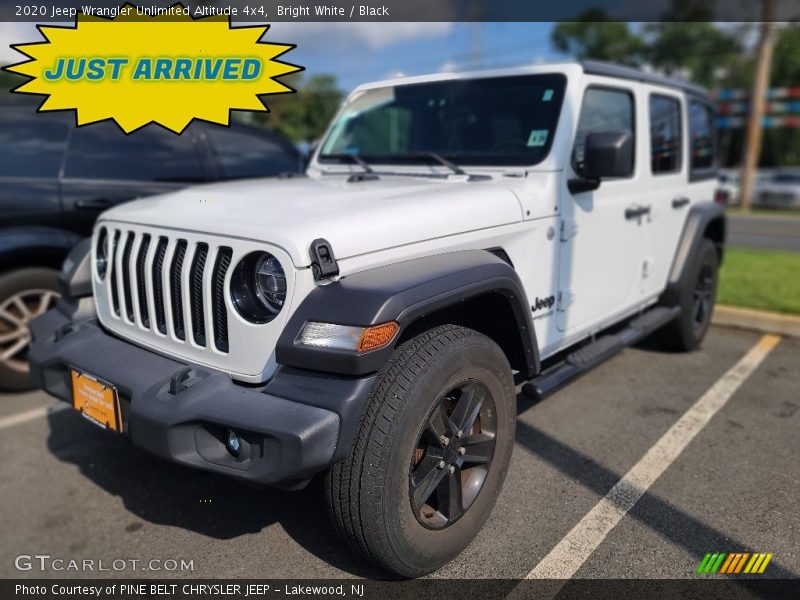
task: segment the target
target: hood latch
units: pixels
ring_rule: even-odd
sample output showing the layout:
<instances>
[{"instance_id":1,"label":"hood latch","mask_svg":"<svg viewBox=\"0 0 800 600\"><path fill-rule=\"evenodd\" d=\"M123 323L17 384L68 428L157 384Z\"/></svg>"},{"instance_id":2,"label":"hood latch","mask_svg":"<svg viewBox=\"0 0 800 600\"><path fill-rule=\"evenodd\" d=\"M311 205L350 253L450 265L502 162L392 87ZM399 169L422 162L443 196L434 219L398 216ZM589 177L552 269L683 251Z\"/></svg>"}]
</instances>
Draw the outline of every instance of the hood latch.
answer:
<instances>
[{"instance_id":1,"label":"hood latch","mask_svg":"<svg viewBox=\"0 0 800 600\"><path fill-rule=\"evenodd\" d=\"M339 275L339 268L333 253L331 245L327 240L320 238L312 242L309 250L311 259L311 266L315 281L318 281L331 278Z\"/></svg>"}]
</instances>

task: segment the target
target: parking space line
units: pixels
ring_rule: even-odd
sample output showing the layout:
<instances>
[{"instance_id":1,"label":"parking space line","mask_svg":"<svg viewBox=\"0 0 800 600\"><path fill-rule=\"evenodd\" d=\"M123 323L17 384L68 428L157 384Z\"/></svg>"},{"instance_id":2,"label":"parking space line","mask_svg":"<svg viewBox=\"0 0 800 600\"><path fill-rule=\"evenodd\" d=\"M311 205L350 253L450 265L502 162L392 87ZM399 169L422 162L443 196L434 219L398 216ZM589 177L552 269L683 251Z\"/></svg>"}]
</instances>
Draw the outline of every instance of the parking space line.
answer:
<instances>
[{"instance_id":1,"label":"parking space line","mask_svg":"<svg viewBox=\"0 0 800 600\"><path fill-rule=\"evenodd\" d=\"M534 568L527 574L526 579L556 579L567 580L573 576L612 530L650 487L666 470L710 420L728 401L780 341L780 336L765 335L732 367L689 409L669 429L628 472Z\"/></svg>"},{"instance_id":2,"label":"parking space line","mask_svg":"<svg viewBox=\"0 0 800 600\"><path fill-rule=\"evenodd\" d=\"M70 407L66 404L62 403L36 408L3 418L0 418L0 430L2 430L24 423L40 418Z\"/></svg>"}]
</instances>

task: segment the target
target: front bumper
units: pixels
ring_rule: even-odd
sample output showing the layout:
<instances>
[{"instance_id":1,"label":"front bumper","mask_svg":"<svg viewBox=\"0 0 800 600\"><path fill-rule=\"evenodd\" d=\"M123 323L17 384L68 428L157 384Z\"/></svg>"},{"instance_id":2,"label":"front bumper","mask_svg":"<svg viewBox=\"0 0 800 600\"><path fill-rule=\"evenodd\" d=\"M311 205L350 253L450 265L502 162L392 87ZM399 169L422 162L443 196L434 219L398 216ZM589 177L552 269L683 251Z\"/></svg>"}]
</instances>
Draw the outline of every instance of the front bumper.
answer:
<instances>
[{"instance_id":1,"label":"front bumper","mask_svg":"<svg viewBox=\"0 0 800 600\"><path fill-rule=\"evenodd\" d=\"M31 322L33 341L29 355L33 379L49 393L66 402L72 402L70 367L75 367L115 385L119 395L124 433L139 447L174 462L256 483L289 485L306 480L347 455L351 447L374 377L350 378L280 366L270 382L261 387L237 384L225 373L167 358L111 335L94 320L73 320L76 307L62 300L57 307ZM239 457L234 457L225 448L226 431L234 430L242 442Z\"/></svg>"}]
</instances>

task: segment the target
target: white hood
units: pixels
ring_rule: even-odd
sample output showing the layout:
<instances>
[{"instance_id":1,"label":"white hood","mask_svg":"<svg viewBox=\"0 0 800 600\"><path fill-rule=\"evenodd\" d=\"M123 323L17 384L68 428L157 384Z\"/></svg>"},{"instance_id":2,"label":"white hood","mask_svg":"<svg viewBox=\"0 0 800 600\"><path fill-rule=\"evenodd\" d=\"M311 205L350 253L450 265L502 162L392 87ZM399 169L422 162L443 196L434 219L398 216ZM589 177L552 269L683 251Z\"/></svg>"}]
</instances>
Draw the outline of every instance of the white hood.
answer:
<instances>
[{"instance_id":1,"label":"white hood","mask_svg":"<svg viewBox=\"0 0 800 600\"><path fill-rule=\"evenodd\" d=\"M123 204L104 213L101 218L137 224L187 230L268 242L283 248L291 257L296 267L309 266L309 246L314 239L325 238L331 243L336 258L341 259L431 239L522 221L521 204L510 189L494 181L471 182L381 175L380 180L349 183L342 177L334 176L280 180L260 179L210 184Z\"/></svg>"}]
</instances>

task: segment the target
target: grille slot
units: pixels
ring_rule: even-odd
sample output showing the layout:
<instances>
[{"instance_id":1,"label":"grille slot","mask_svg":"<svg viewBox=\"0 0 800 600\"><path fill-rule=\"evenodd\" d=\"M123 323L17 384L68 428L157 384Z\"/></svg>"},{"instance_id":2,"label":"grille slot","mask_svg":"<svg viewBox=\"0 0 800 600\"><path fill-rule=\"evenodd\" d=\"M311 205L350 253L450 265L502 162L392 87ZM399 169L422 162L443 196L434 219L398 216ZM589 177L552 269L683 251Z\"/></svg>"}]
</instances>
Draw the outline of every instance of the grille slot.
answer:
<instances>
[{"instance_id":1,"label":"grille slot","mask_svg":"<svg viewBox=\"0 0 800 600\"><path fill-rule=\"evenodd\" d=\"M152 272L152 278L156 326L159 332L163 334L167 333L165 308L164 303L163 276L163 268L168 242L167 237L160 237L156 248Z\"/></svg>"},{"instance_id":2,"label":"grille slot","mask_svg":"<svg viewBox=\"0 0 800 600\"><path fill-rule=\"evenodd\" d=\"M139 312L142 325L146 328L150 329L150 322L149 311L147 301L147 293L145 269L145 263L151 239L150 234L145 234L142 239L137 256L136 269L137 293L139 305Z\"/></svg>"},{"instance_id":3,"label":"grille slot","mask_svg":"<svg viewBox=\"0 0 800 600\"><path fill-rule=\"evenodd\" d=\"M212 275L212 305L214 336L214 344L219 351L228 353L229 349L228 330L227 313L224 300L224 284L227 271L231 264L232 250L228 247L221 247L218 251Z\"/></svg>"},{"instance_id":4,"label":"grille slot","mask_svg":"<svg viewBox=\"0 0 800 600\"><path fill-rule=\"evenodd\" d=\"M122 227L108 228L109 250L108 272L104 282L109 316L123 324L179 343L191 340L194 347L211 348L219 353L230 354L228 307L225 300L227 274L234 261L234 248L186 237L180 238L154 231L150 232Z\"/></svg>"},{"instance_id":5,"label":"grille slot","mask_svg":"<svg viewBox=\"0 0 800 600\"><path fill-rule=\"evenodd\" d=\"M179 240L175 252L170 269L170 291L172 315L173 324L175 335L179 340L185 340L185 330L183 312L182 271L184 259L187 247L187 240Z\"/></svg>"},{"instance_id":6,"label":"grille slot","mask_svg":"<svg viewBox=\"0 0 800 600\"><path fill-rule=\"evenodd\" d=\"M117 272L116 259L120 236L121 234L119 230L114 231L111 253L111 267L109 275L109 279L111 286L111 292L113 312L117 317L120 313L119 304L119 296L117 280Z\"/></svg>"},{"instance_id":7,"label":"grille slot","mask_svg":"<svg viewBox=\"0 0 800 600\"><path fill-rule=\"evenodd\" d=\"M130 258L134 237L133 232L129 232L126 237L122 257L122 273L123 287L124 311L128 321L134 322L134 312L131 289L130 264Z\"/></svg>"},{"instance_id":8,"label":"grille slot","mask_svg":"<svg viewBox=\"0 0 800 600\"><path fill-rule=\"evenodd\" d=\"M190 273L190 302L193 338L196 344L202 346L206 346L206 332L203 305L203 278L206 260L208 253L208 244L204 243L200 243L196 246L191 266Z\"/></svg>"}]
</instances>

